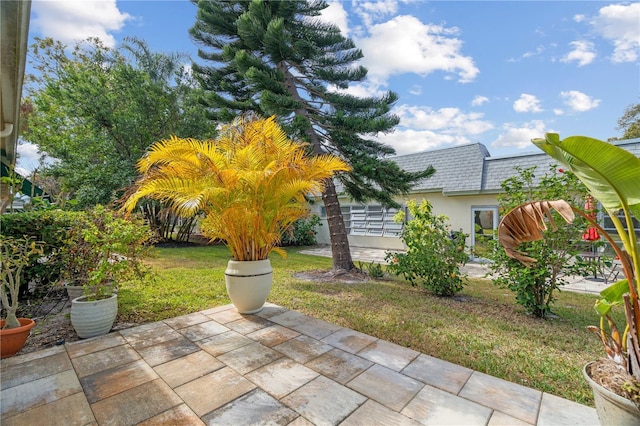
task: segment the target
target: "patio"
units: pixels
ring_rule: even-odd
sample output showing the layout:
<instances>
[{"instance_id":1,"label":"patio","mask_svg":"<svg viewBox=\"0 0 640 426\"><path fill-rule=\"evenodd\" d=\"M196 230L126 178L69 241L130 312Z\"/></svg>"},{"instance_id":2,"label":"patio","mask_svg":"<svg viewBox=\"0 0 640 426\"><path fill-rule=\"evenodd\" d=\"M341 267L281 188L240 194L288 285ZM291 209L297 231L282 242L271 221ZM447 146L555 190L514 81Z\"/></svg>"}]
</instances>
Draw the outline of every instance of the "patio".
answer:
<instances>
[{"instance_id":1,"label":"patio","mask_svg":"<svg viewBox=\"0 0 640 426\"><path fill-rule=\"evenodd\" d=\"M2 360L0 405L3 425L62 424L66 425L195 424L226 425L262 424L321 425L401 425L437 424L492 425L598 425L595 409L577 403L468 369L385 341L274 305L269 304L257 315L241 315L229 305L115 332L98 338L76 342Z\"/></svg>"}]
</instances>

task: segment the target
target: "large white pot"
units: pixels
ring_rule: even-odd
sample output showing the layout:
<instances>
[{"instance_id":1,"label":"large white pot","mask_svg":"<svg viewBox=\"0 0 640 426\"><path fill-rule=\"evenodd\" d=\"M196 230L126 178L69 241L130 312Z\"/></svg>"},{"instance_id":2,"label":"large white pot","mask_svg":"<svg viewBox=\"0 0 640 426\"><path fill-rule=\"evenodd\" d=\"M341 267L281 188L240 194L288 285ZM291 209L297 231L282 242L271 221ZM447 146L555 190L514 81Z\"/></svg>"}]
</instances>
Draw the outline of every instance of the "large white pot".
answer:
<instances>
[{"instance_id":1,"label":"large white pot","mask_svg":"<svg viewBox=\"0 0 640 426\"><path fill-rule=\"evenodd\" d=\"M589 374L590 370L590 362L583 368L583 374L593 391L597 415L602 426L635 426L640 425L640 411L633 402L614 393L592 380Z\"/></svg>"},{"instance_id":2,"label":"large white pot","mask_svg":"<svg viewBox=\"0 0 640 426\"><path fill-rule=\"evenodd\" d=\"M240 261L230 260L225 271L225 279L227 292L232 302L237 308L239 313L246 314L251 314L260 311L264 305L270 292L272 284L273 271L269 259L257 261Z\"/></svg>"},{"instance_id":3,"label":"large white pot","mask_svg":"<svg viewBox=\"0 0 640 426\"><path fill-rule=\"evenodd\" d=\"M118 309L117 298L117 293L114 293L111 297L103 299L91 301L87 301L85 296L79 297L72 300L71 313L71 323L79 338L88 338L106 334L110 331L116 318Z\"/></svg>"}]
</instances>

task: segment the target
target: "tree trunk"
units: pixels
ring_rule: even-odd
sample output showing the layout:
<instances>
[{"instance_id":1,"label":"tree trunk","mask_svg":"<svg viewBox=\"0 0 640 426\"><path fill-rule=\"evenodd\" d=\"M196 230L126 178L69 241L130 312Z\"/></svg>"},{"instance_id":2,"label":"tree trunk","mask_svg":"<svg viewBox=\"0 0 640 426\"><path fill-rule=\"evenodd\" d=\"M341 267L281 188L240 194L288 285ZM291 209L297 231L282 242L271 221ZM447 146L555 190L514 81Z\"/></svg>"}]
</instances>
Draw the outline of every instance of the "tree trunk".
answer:
<instances>
[{"instance_id":1,"label":"tree trunk","mask_svg":"<svg viewBox=\"0 0 640 426\"><path fill-rule=\"evenodd\" d=\"M325 190L322 196L327 216L331 245L333 264L334 271L341 270L350 271L354 266L351 256L346 230L335 186L332 179L328 179L325 186Z\"/></svg>"},{"instance_id":2,"label":"tree trunk","mask_svg":"<svg viewBox=\"0 0 640 426\"><path fill-rule=\"evenodd\" d=\"M332 179L327 179L325 183L325 189L322 196L326 211L332 251L333 267L334 272L340 270L344 270L349 271L354 268L343 218L335 186ZM322 148L319 136L314 130L309 112L305 108L301 107L294 110L294 115L304 117L309 124L305 132L313 148L315 155L320 155L325 153ZM288 69L286 63L283 61L277 64L277 69L285 75L284 84L289 94L303 106L305 102L298 92L295 82L295 78Z\"/></svg>"}]
</instances>

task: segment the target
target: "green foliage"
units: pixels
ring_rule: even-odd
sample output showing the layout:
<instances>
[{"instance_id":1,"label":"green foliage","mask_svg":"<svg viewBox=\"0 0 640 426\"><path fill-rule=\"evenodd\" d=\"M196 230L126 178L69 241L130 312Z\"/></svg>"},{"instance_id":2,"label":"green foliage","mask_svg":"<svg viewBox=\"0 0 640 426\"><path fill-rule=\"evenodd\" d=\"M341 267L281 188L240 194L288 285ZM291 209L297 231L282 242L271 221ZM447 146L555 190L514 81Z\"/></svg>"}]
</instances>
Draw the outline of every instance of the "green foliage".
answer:
<instances>
[{"instance_id":1,"label":"green foliage","mask_svg":"<svg viewBox=\"0 0 640 426\"><path fill-rule=\"evenodd\" d=\"M0 215L0 227L3 235L16 238L27 236L34 240L43 242L43 258L47 258L46 262L37 260L41 257L34 254L31 256L29 265L22 270L21 282L23 283L21 291L22 298L27 295L27 284L31 282L36 285L31 289L35 293L47 290L50 285L58 281L64 266L62 259L58 256L60 249L66 244L69 230L84 220L84 212L74 212L59 210L36 210Z\"/></svg>"},{"instance_id":2,"label":"green foliage","mask_svg":"<svg viewBox=\"0 0 640 426\"><path fill-rule=\"evenodd\" d=\"M142 260L148 256L151 246L147 245L151 241L153 233L143 221L130 218L126 219L115 212L107 209L99 204L94 209L87 211L85 220L76 222L67 235L68 237L61 251L60 256L64 264L63 278L85 287L85 295L95 299L105 296L112 286L124 281L143 279L148 270Z\"/></svg>"},{"instance_id":3,"label":"green foliage","mask_svg":"<svg viewBox=\"0 0 640 426\"><path fill-rule=\"evenodd\" d=\"M285 246L311 246L316 244L317 227L321 225L321 221L318 215L313 214L306 218L302 218L297 220L283 233L280 241L280 245Z\"/></svg>"},{"instance_id":4,"label":"green foliage","mask_svg":"<svg viewBox=\"0 0 640 426\"><path fill-rule=\"evenodd\" d=\"M578 253L590 248L581 238L588 224L582 219L576 219L572 225L561 226L556 230L547 230L543 240L524 243L518 248L539 261L528 267L506 255L505 251L499 248L497 240L492 242L494 249L487 253L492 261L491 269L495 276L494 283L515 293L517 303L521 305L531 314L540 318L546 318L551 311L551 306L555 299L555 291L566 282L566 277L573 275L587 275L589 264L575 258ZM523 169L516 166L517 175L507 179L500 184L505 193L498 196L501 215L524 203L536 200L551 200L564 199L574 205L584 205L586 189L572 172L559 173L556 165L552 165L548 172L536 180L536 167ZM558 223L564 222L554 211L554 217Z\"/></svg>"},{"instance_id":5,"label":"green foliage","mask_svg":"<svg viewBox=\"0 0 640 426\"><path fill-rule=\"evenodd\" d=\"M640 138L640 103L636 103L638 104L631 105L626 108L622 117L617 121L618 129L624 131L622 139L631 139Z\"/></svg>"},{"instance_id":6,"label":"green foliage","mask_svg":"<svg viewBox=\"0 0 640 426\"><path fill-rule=\"evenodd\" d=\"M81 208L99 203L106 204L122 195L123 188L132 183L136 176L135 163L153 142L177 133L185 137L210 137L215 131L215 124L205 119L205 110L197 102L200 91L174 55L151 53L142 41L130 41L117 49L107 48L95 38L78 44L70 51L63 45L50 39L36 39L29 56L35 72L28 76L27 95L22 109L23 135L25 139L37 145L41 151L58 160L46 168L45 173L58 179L61 185L61 194L77 199Z\"/></svg>"},{"instance_id":7,"label":"green foliage","mask_svg":"<svg viewBox=\"0 0 640 426\"><path fill-rule=\"evenodd\" d=\"M3 306L7 311L5 326L8 329L21 326L16 316L23 269L30 265L33 257L42 256L43 252L42 247L42 242L37 242L28 237L24 237L16 238L3 235L0 235L0 296Z\"/></svg>"},{"instance_id":8,"label":"green foliage","mask_svg":"<svg viewBox=\"0 0 640 426\"><path fill-rule=\"evenodd\" d=\"M360 271L365 273L371 277L375 279L379 279L384 277L384 271L381 264L376 262L372 261L368 263L358 262L358 268Z\"/></svg>"},{"instance_id":9,"label":"green foliage","mask_svg":"<svg viewBox=\"0 0 640 426\"><path fill-rule=\"evenodd\" d=\"M401 275L413 285L420 284L438 296L452 296L463 289L464 286L459 267L467 262L468 256L465 252L465 241L467 236L460 232L451 232L447 229L446 216L433 214L431 205L426 199L418 206L414 200L408 202L407 207L412 219L407 222L402 232L401 238L407 247L407 253L388 253L386 258L389 263L387 270L397 275ZM405 216L404 212L399 212L394 219L400 223L404 222Z\"/></svg>"}]
</instances>

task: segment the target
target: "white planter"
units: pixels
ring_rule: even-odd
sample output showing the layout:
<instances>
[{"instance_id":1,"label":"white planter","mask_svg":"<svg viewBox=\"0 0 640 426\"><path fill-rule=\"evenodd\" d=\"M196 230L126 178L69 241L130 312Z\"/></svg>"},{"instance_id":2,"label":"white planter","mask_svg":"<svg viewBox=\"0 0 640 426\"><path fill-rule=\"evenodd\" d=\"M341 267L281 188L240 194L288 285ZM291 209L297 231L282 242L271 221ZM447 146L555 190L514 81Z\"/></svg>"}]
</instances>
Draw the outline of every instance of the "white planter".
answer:
<instances>
[{"instance_id":1,"label":"white planter","mask_svg":"<svg viewBox=\"0 0 640 426\"><path fill-rule=\"evenodd\" d=\"M65 288L67 292L69 299L72 300L76 298L80 297L84 295L84 287L80 285L76 285L64 284Z\"/></svg>"},{"instance_id":2,"label":"white planter","mask_svg":"<svg viewBox=\"0 0 640 426\"><path fill-rule=\"evenodd\" d=\"M640 425L640 411L633 402L610 391L592 380L589 374L591 362L583 368L583 374L593 391L597 415L602 426L635 426Z\"/></svg>"},{"instance_id":3,"label":"white planter","mask_svg":"<svg viewBox=\"0 0 640 426\"><path fill-rule=\"evenodd\" d=\"M79 338L88 338L106 334L110 331L116 318L118 309L117 300L117 293L108 298L92 301L87 301L85 295L72 300L71 315L71 323Z\"/></svg>"},{"instance_id":4,"label":"white planter","mask_svg":"<svg viewBox=\"0 0 640 426\"><path fill-rule=\"evenodd\" d=\"M260 311L264 305L271 290L273 274L270 259L257 261L241 261L229 260L225 275L225 279L227 292L232 302L237 308L239 313L246 314L251 314Z\"/></svg>"}]
</instances>

